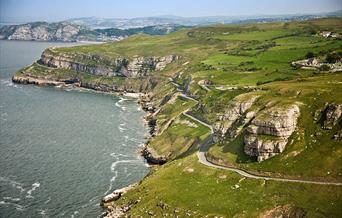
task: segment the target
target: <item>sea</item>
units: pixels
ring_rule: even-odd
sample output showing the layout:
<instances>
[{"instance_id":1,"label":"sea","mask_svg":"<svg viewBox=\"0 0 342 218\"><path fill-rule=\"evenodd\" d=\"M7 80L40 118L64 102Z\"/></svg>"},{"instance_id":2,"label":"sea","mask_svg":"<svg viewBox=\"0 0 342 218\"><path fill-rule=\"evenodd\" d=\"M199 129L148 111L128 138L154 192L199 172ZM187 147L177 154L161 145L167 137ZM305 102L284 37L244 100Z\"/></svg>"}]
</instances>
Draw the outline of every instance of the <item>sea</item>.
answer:
<instances>
[{"instance_id":1,"label":"sea","mask_svg":"<svg viewBox=\"0 0 342 218\"><path fill-rule=\"evenodd\" d=\"M117 189L139 181L149 172L148 166L144 160L137 151L148 135L148 130L144 125L143 119L144 113L139 107L135 99L85 90L79 90L16 84L12 83L11 78L16 71L39 59L43 50L52 46L78 46L78 43L58 43L23 41L10 41L0 40L0 218L31 217L100 217L104 211L99 204L102 197Z\"/></svg>"}]
</instances>

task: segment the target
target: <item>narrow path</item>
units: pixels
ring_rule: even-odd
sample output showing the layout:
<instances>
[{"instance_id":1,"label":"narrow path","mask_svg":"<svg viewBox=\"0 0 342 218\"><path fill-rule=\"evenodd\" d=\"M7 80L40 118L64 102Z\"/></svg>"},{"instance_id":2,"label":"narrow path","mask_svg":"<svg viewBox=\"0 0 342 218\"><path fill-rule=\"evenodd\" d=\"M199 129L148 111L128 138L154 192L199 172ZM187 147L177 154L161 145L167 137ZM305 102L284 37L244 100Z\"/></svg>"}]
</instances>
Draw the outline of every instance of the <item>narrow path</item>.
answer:
<instances>
[{"instance_id":1,"label":"narrow path","mask_svg":"<svg viewBox=\"0 0 342 218\"><path fill-rule=\"evenodd\" d=\"M254 175L244 170L239 169L215 164L208 161L206 157L206 153L207 153L212 143L212 139L214 131L213 132L213 128L211 125L200 120L187 113L189 109L188 109L182 112L182 114L195 121L198 122L207 127L211 130L211 134L207 139L202 145L201 144L198 153L197 151L197 156L200 163L207 166L219 169L227 170L238 173L240 175L247 178L258 179L274 181L287 182L292 182L309 184L328 185L342 186L342 183L338 182L324 182L307 180L297 179L290 179L274 177ZM181 90L179 85L172 81L170 82L178 88L182 93L182 97L198 102L198 100L188 96Z\"/></svg>"},{"instance_id":2,"label":"narrow path","mask_svg":"<svg viewBox=\"0 0 342 218\"><path fill-rule=\"evenodd\" d=\"M209 128L211 130L211 134L215 133L214 132L214 131L211 125L208 124L198 119L187 113L188 112L188 108L187 110L183 112L183 115L189 117L189 118L194 120Z\"/></svg>"}]
</instances>

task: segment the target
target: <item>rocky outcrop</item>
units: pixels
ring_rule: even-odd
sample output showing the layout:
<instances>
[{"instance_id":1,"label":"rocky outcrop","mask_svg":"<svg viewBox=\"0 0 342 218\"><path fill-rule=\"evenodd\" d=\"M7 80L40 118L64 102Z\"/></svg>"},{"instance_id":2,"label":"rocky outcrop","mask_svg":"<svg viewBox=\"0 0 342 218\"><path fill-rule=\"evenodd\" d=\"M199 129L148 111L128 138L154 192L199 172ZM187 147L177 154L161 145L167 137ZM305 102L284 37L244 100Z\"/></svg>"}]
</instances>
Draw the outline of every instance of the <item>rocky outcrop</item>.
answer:
<instances>
[{"instance_id":1,"label":"rocky outcrop","mask_svg":"<svg viewBox=\"0 0 342 218\"><path fill-rule=\"evenodd\" d=\"M342 141L342 130L340 130L334 134L333 139L337 141Z\"/></svg>"},{"instance_id":2,"label":"rocky outcrop","mask_svg":"<svg viewBox=\"0 0 342 218\"><path fill-rule=\"evenodd\" d=\"M45 86L71 87L79 87L105 92L128 93L146 93L150 91L155 87L158 82L157 80L151 77L147 77L142 79L132 79L128 80L121 84L110 84L94 82L86 81L87 82L77 79L59 80L55 80L43 78L38 78L30 76L20 75L15 75L11 78L13 82L23 84L31 84Z\"/></svg>"},{"instance_id":3,"label":"rocky outcrop","mask_svg":"<svg viewBox=\"0 0 342 218\"><path fill-rule=\"evenodd\" d=\"M328 105L326 109L325 119L323 127L325 129L332 129L334 125L335 126L337 122L340 118L342 114L342 104L338 104L332 103Z\"/></svg>"},{"instance_id":4,"label":"rocky outcrop","mask_svg":"<svg viewBox=\"0 0 342 218\"><path fill-rule=\"evenodd\" d=\"M281 205L266 211L265 211L258 216L258 218L304 218L308 217L307 214L307 212L302 208L296 206L290 205Z\"/></svg>"},{"instance_id":5,"label":"rocky outcrop","mask_svg":"<svg viewBox=\"0 0 342 218\"><path fill-rule=\"evenodd\" d=\"M300 112L299 107L294 104L290 106L277 106L266 109L262 112L252 121L247 130L250 133L255 134L270 135L274 136L287 137L291 135L295 129L297 122L297 118Z\"/></svg>"},{"instance_id":6,"label":"rocky outcrop","mask_svg":"<svg viewBox=\"0 0 342 218\"><path fill-rule=\"evenodd\" d=\"M60 86L65 85L65 83L60 81L49 80L36 78L23 76L18 76L14 75L12 78L12 81L16 83L25 84L31 84L45 86L43 85L50 86Z\"/></svg>"},{"instance_id":7,"label":"rocky outcrop","mask_svg":"<svg viewBox=\"0 0 342 218\"><path fill-rule=\"evenodd\" d=\"M214 128L215 136L213 141L217 141L221 138L225 136L227 132L231 132L232 137L236 136L239 131L233 130L233 124L237 124L237 126L242 126L249 122L249 120L253 118L256 112L251 111L247 113L247 112L259 97L259 96L253 93L247 93L238 96L234 98L225 110L224 114L219 116L219 122L215 123Z\"/></svg>"},{"instance_id":8,"label":"rocky outcrop","mask_svg":"<svg viewBox=\"0 0 342 218\"><path fill-rule=\"evenodd\" d=\"M244 137L244 141L245 145L244 150L247 155L253 156L257 157L258 161L262 161L267 159L278 154L282 153L288 141L288 139L295 130L297 123L297 119L300 114L300 110L297 104L292 104L290 105L278 105L268 108L267 108L260 113L252 120L250 125L247 127L245 136Z\"/></svg>"},{"instance_id":9,"label":"rocky outcrop","mask_svg":"<svg viewBox=\"0 0 342 218\"><path fill-rule=\"evenodd\" d=\"M44 51L39 62L44 65L55 68L62 68L95 75L108 76L123 76L132 78L145 76L149 73L156 70L158 71L162 70L169 64L177 60L179 56L171 55L160 57L140 57L136 56L129 59L127 58L121 58L121 57L113 59L107 57L96 55L92 55L78 54L74 56L73 54L57 54L51 48Z\"/></svg>"},{"instance_id":10,"label":"rocky outcrop","mask_svg":"<svg viewBox=\"0 0 342 218\"><path fill-rule=\"evenodd\" d=\"M141 153L142 155L146 160L149 164L157 164L161 165L167 162L167 157L163 156L157 155L155 151L151 148L146 145L145 145L142 150Z\"/></svg>"},{"instance_id":11,"label":"rocky outcrop","mask_svg":"<svg viewBox=\"0 0 342 218\"><path fill-rule=\"evenodd\" d=\"M282 153L288 141L286 137L280 137L268 139L265 137L261 137L255 134L246 134L244 138L245 148L244 146L245 153L251 156L257 156L257 160L260 162L278 154Z\"/></svg>"}]
</instances>

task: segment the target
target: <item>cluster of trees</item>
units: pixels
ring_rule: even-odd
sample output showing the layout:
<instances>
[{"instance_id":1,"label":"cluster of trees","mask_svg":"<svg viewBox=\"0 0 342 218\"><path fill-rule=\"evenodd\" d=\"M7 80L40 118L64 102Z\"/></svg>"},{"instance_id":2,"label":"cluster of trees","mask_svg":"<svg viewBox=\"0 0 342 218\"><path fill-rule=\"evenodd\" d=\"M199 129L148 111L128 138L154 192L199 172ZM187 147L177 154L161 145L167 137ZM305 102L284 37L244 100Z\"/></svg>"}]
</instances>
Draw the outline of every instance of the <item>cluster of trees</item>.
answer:
<instances>
[{"instance_id":1,"label":"cluster of trees","mask_svg":"<svg viewBox=\"0 0 342 218\"><path fill-rule=\"evenodd\" d=\"M330 53L326 55L326 59L325 60L326 62L331 64L339 62L342 60L342 52L332 52L334 53ZM306 55L306 57L307 59L312 58L316 57L314 56L316 55L312 52L308 52Z\"/></svg>"}]
</instances>

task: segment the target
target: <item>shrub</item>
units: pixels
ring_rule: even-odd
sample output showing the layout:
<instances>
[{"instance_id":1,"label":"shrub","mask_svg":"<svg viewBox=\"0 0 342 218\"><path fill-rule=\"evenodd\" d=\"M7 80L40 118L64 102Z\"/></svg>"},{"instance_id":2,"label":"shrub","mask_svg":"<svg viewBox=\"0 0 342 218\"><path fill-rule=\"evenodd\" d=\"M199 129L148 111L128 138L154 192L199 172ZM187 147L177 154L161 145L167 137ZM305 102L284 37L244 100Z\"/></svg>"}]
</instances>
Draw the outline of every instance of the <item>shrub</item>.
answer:
<instances>
[{"instance_id":1,"label":"shrub","mask_svg":"<svg viewBox=\"0 0 342 218\"><path fill-rule=\"evenodd\" d=\"M315 56L313 52L308 52L306 55L306 57L307 59L312 58L316 57Z\"/></svg>"},{"instance_id":2,"label":"shrub","mask_svg":"<svg viewBox=\"0 0 342 218\"><path fill-rule=\"evenodd\" d=\"M327 65L325 64L319 67L321 68L318 68L322 71L329 71L330 69L331 68Z\"/></svg>"},{"instance_id":3,"label":"shrub","mask_svg":"<svg viewBox=\"0 0 342 218\"><path fill-rule=\"evenodd\" d=\"M328 54L326 58L326 62L331 63L335 63L341 61L341 57L342 58L340 54L341 53L331 53L329 54Z\"/></svg>"}]
</instances>

